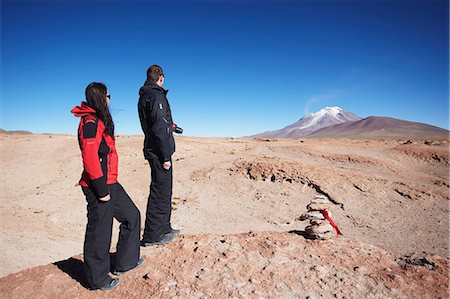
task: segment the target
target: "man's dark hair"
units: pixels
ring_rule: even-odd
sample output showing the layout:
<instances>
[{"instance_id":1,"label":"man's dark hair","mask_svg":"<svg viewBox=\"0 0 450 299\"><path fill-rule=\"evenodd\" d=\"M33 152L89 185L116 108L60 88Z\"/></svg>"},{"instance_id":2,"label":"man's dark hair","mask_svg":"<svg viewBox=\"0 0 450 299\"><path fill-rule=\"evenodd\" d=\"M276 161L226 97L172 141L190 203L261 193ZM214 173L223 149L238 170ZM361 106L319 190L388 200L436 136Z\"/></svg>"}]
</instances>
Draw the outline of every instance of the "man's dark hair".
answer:
<instances>
[{"instance_id":1,"label":"man's dark hair","mask_svg":"<svg viewBox=\"0 0 450 299\"><path fill-rule=\"evenodd\" d=\"M161 76L165 76L161 67L157 65L152 65L148 68L147 73L147 80L154 82L156 82L159 78Z\"/></svg>"}]
</instances>

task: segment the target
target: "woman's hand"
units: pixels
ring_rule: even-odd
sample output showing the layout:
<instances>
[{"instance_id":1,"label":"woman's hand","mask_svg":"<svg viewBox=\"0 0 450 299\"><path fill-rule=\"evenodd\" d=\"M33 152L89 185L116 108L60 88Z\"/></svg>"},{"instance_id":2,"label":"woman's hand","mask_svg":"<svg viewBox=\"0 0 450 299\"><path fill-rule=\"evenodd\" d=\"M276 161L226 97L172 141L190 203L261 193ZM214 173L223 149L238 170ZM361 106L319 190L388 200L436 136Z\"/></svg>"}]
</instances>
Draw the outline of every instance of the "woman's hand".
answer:
<instances>
[{"instance_id":1,"label":"woman's hand","mask_svg":"<svg viewBox=\"0 0 450 299\"><path fill-rule=\"evenodd\" d=\"M110 200L110 194L105 195L107 196L101 197L98 199L101 201L106 202Z\"/></svg>"},{"instance_id":2,"label":"woman's hand","mask_svg":"<svg viewBox=\"0 0 450 299\"><path fill-rule=\"evenodd\" d=\"M164 169L169 170L171 166L171 162L169 161L167 161L162 164L162 165Z\"/></svg>"}]
</instances>

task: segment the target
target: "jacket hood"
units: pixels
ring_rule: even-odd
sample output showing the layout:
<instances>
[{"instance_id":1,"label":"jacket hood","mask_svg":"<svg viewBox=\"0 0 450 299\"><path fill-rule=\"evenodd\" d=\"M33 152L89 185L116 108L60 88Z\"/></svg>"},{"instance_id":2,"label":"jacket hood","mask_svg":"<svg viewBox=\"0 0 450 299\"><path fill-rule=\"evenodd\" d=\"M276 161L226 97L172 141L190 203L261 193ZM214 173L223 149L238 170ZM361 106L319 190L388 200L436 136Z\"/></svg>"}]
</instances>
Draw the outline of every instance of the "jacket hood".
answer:
<instances>
[{"instance_id":1,"label":"jacket hood","mask_svg":"<svg viewBox=\"0 0 450 299\"><path fill-rule=\"evenodd\" d=\"M141 96L144 94L148 93L152 90L154 90L162 92L163 92L166 96L168 92L169 91L159 86L154 82L148 81L148 80L143 84L145 85L141 87L139 91L139 95Z\"/></svg>"},{"instance_id":2,"label":"jacket hood","mask_svg":"<svg viewBox=\"0 0 450 299\"><path fill-rule=\"evenodd\" d=\"M71 111L74 115L76 117L81 117L90 114L96 114L96 111L92 108L85 102L83 102L85 101L81 102L81 106L75 106Z\"/></svg>"}]
</instances>

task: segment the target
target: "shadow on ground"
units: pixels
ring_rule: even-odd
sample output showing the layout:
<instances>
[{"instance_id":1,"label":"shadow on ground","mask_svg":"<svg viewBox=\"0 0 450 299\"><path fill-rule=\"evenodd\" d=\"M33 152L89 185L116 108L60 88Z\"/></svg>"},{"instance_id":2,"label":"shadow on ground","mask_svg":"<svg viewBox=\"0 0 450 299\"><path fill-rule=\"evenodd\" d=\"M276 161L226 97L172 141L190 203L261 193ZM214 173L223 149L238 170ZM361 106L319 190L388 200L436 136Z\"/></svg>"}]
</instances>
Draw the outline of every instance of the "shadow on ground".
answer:
<instances>
[{"instance_id":1,"label":"shadow on ground","mask_svg":"<svg viewBox=\"0 0 450 299\"><path fill-rule=\"evenodd\" d=\"M84 264L81 258L77 258L71 257L69 259L52 263L56 266L63 272L70 276L73 279L82 285L85 289L91 289L86 279L84 272ZM110 253L110 270L113 271L116 259L116 253Z\"/></svg>"},{"instance_id":2,"label":"shadow on ground","mask_svg":"<svg viewBox=\"0 0 450 299\"><path fill-rule=\"evenodd\" d=\"M298 230L292 230L287 233L289 233L298 235L304 237L306 239L315 239L312 237L304 231Z\"/></svg>"}]
</instances>

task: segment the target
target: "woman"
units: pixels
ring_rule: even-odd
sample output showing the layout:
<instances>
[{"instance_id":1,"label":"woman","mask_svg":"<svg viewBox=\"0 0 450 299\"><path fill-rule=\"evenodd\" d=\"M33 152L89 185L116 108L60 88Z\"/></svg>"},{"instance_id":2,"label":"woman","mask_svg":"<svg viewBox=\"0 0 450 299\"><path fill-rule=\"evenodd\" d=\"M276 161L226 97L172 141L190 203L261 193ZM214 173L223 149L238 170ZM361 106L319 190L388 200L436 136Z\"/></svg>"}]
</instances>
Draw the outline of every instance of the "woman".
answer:
<instances>
[{"instance_id":1,"label":"woman","mask_svg":"<svg viewBox=\"0 0 450 299\"><path fill-rule=\"evenodd\" d=\"M119 275L140 265L144 262L140 257L140 212L117 180L118 171L118 158L115 146L114 125L108 106L110 98L105 84L93 82L87 86L85 94L87 102L83 102L70 111L77 117L81 117L78 132L78 140L82 155L84 170L79 183L87 201L88 220L84 244L84 261L86 278L92 289L110 290L117 286L120 282L119 278L111 278L108 274L110 270L110 259L109 252L111 241L113 217L121 222L119 239L117 245L115 270L111 273Z\"/></svg>"}]
</instances>

